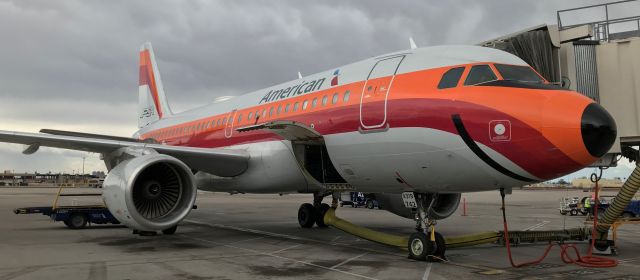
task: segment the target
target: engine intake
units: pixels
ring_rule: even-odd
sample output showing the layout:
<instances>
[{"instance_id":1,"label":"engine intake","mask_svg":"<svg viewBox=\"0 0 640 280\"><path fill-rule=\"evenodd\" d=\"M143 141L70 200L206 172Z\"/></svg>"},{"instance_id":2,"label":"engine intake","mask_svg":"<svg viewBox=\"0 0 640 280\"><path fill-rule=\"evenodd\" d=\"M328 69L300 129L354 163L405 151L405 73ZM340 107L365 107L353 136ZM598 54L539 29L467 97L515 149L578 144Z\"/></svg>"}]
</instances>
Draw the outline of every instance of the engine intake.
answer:
<instances>
[{"instance_id":1,"label":"engine intake","mask_svg":"<svg viewBox=\"0 0 640 280\"><path fill-rule=\"evenodd\" d=\"M438 220L446 218L452 215L458 208L461 196L461 193L440 193L435 200L431 209L430 208L429 216L434 219ZM402 200L401 194L377 193L375 197L381 208L400 216L411 219L415 219L416 209L406 208Z\"/></svg>"},{"instance_id":2,"label":"engine intake","mask_svg":"<svg viewBox=\"0 0 640 280\"><path fill-rule=\"evenodd\" d=\"M185 218L191 210L195 201L197 191L193 174L187 165L173 157L155 153L140 156L123 161L110 171L104 182L103 189L103 198L108 208L115 217L122 223L133 229L148 231L153 231L167 229L175 225Z\"/></svg>"}]
</instances>

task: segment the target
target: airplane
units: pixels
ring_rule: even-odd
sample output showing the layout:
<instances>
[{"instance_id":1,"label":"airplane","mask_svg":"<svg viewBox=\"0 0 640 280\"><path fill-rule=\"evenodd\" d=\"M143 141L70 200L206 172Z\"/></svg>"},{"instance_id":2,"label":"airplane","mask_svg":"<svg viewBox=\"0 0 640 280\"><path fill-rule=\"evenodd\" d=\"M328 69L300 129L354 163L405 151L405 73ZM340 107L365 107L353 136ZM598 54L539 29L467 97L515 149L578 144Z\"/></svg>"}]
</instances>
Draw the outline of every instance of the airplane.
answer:
<instances>
[{"instance_id":1,"label":"airplane","mask_svg":"<svg viewBox=\"0 0 640 280\"><path fill-rule=\"evenodd\" d=\"M444 256L444 239L438 231L428 236L436 221L452 215L458 207L461 193L513 188L557 178L588 166L607 152L615 141L617 130L615 121L605 109L587 97L550 83L523 60L512 54L495 49L473 46L450 46L418 47L374 57L297 79L179 113L172 112L165 93L151 43L145 43L140 47L139 60L138 130L131 138L45 129L38 133L0 131L0 142L25 144L24 154L33 154L42 146L99 153L109 171L103 185L103 198L108 208L120 222L140 233L174 233L178 223L188 215L195 202L197 190L237 193L313 193L313 199L299 207L298 220L301 227L326 227L322 217L329 207L336 207L338 194L347 191L374 193L382 208L404 217L416 220L416 231L409 239L410 257L421 260L432 254ZM331 206L321 201L328 195L334 200Z\"/></svg>"}]
</instances>

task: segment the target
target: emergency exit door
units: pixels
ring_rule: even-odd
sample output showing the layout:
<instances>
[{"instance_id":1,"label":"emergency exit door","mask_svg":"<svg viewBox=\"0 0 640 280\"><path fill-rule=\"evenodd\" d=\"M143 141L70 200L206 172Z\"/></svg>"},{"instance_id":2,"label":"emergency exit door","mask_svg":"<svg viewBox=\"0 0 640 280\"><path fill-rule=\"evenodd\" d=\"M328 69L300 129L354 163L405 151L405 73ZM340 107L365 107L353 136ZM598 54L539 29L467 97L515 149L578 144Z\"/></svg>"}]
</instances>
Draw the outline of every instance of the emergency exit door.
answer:
<instances>
[{"instance_id":1,"label":"emergency exit door","mask_svg":"<svg viewBox=\"0 0 640 280\"><path fill-rule=\"evenodd\" d=\"M393 82L399 66L405 56L395 56L379 60L372 68L366 80L362 91L360 105L360 123L363 129L374 129L386 126L387 122L387 101L392 89Z\"/></svg>"}]
</instances>

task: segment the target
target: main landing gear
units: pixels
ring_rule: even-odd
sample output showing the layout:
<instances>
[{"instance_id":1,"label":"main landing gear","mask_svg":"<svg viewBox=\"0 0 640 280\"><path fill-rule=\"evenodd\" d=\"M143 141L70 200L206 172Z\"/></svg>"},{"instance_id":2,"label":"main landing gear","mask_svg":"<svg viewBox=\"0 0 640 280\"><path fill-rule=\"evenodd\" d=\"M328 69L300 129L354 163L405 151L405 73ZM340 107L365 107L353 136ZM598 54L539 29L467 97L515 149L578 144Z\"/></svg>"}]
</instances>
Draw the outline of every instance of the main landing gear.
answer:
<instances>
[{"instance_id":1,"label":"main landing gear","mask_svg":"<svg viewBox=\"0 0 640 280\"><path fill-rule=\"evenodd\" d=\"M436 219L431 219L429 214L437 197L437 194L426 194L414 193L416 205L417 205L416 222L416 232L411 235L408 242L409 258L422 261L441 261L446 260L445 255L446 246L445 241L442 235L435 231Z\"/></svg>"},{"instance_id":2,"label":"main landing gear","mask_svg":"<svg viewBox=\"0 0 640 280\"><path fill-rule=\"evenodd\" d=\"M330 207L328 204L322 202L325 194L318 193L314 193L314 197L313 204L309 203L305 203L300 206L298 213L298 222L302 228L311 228L315 224L319 227L323 228L328 226L324 222L324 215Z\"/></svg>"}]
</instances>

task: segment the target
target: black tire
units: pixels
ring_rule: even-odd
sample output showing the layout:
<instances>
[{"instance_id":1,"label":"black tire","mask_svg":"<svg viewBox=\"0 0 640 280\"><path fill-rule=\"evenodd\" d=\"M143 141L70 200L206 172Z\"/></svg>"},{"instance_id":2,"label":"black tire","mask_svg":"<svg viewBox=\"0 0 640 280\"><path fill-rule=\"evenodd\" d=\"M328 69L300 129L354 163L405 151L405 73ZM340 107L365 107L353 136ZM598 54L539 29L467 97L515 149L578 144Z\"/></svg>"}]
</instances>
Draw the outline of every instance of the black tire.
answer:
<instances>
[{"instance_id":1,"label":"black tire","mask_svg":"<svg viewBox=\"0 0 640 280\"><path fill-rule=\"evenodd\" d=\"M586 216L589 212L589 211L585 209L581 209L583 210L580 210L580 214L584 216Z\"/></svg>"},{"instance_id":2,"label":"black tire","mask_svg":"<svg viewBox=\"0 0 640 280\"><path fill-rule=\"evenodd\" d=\"M171 235L175 234L176 231L178 226L176 225L172 227L167 229L162 230L162 233L166 235Z\"/></svg>"},{"instance_id":3,"label":"black tire","mask_svg":"<svg viewBox=\"0 0 640 280\"><path fill-rule=\"evenodd\" d=\"M327 204L326 203L322 203L320 207L321 208L317 210L318 215L316 220L315 222L318 227L324 228L328 227L324 222L324 216L326 213L330 208L331 207Z\"/></svg>"},{"instance_id":4,"label":"black tire","mask_svg":"<svg viewBox=\"0 0 640 280\"><path fill-rule=\"evenodd\" d=\"M315 207L311 204L309 203L305 203L300 206L298 213L298 219L299 225L303 228L310 228L315 224L317 215Z\"/></svg>"},{"instance_id":5,"label":"black tire","mask_svg":"<svg viewBox=\"0 0 640 280\"><path fill-rule=\"evenodd\" d=\"M368 200L366 204L366 207L369 209L374 209L374 204L372 200Z\"/></svg>"},{"instance_id":6,"label":"black tire","mask_svg":"<svg viewBox=\"0 0 640 280\"><path fill-rule=\"evenodd\" d=\"M573 216L574 216L578 215L578 213L577 209L571 209L570 211L570 215Z\"/></svg>"},{"instance_id":7,"label":"black tire","mask_svg":"<svg viewBox=\"0 0 640 280\"><path fill-rule=\"evenodd\" d=\"M408 242L409 258L412 259L422 261L426 261L428 255L432 255L435 251L435 246L434 242L430 242L426 234L422 232L416 232L411 235Z\"/></svg>"},{"instance_id":8,"label":"black tire","mask_svg":"<svg viewBox=\"0 0 640 280\"><path fill-rule=\"evenodd\" d=\"M446 243L444 238L440 233L436 232L435 233L436 248L433 254L436 258L430 257L430 261L436 262L444 260L446 260L445 256L446 248Z\"/></svg>"},{"instance_id":9,"label":"black tire","mask_svg":"<svg viewBox=\"0 0 640 280\"><path fill-rule=\"evenodd\" d=\"M68 224L67 226L72 229L80 229L86 227L87 221L88 223L86 215L79 213L74 213L70 215L68 220L66 221Z\"/></svg>"}]
</instances>

